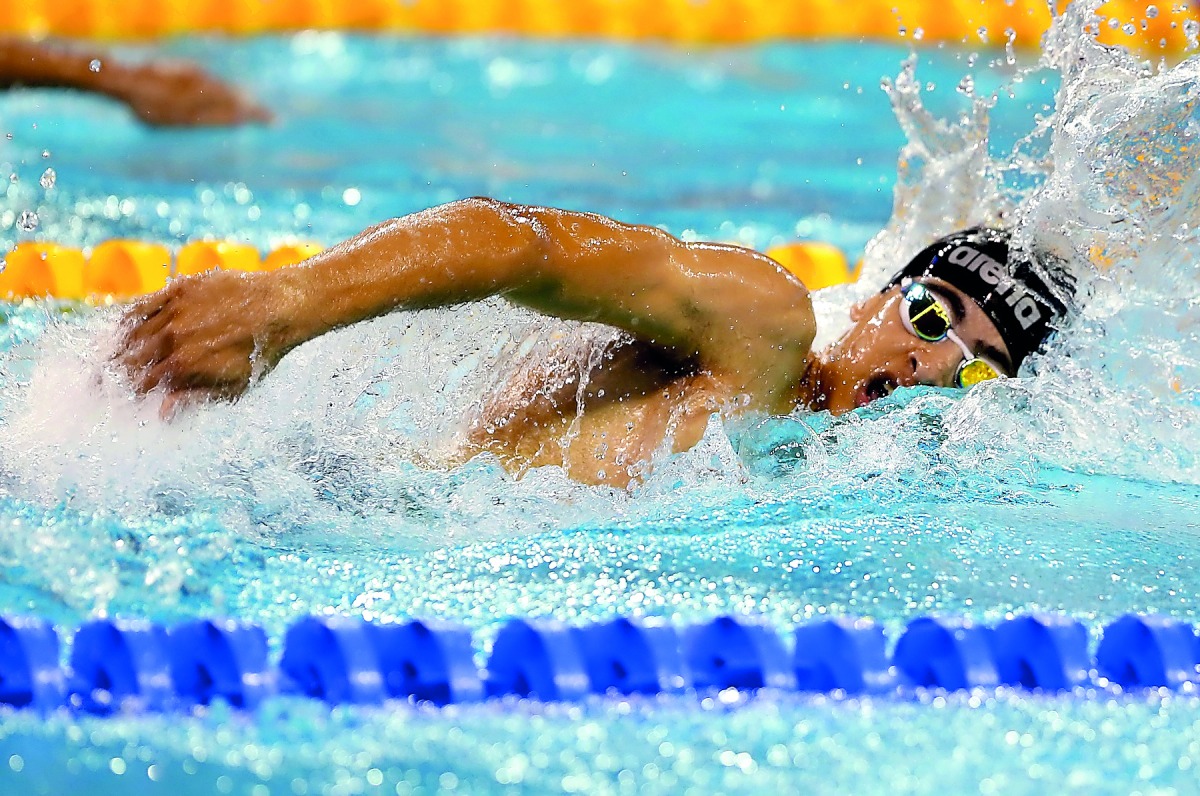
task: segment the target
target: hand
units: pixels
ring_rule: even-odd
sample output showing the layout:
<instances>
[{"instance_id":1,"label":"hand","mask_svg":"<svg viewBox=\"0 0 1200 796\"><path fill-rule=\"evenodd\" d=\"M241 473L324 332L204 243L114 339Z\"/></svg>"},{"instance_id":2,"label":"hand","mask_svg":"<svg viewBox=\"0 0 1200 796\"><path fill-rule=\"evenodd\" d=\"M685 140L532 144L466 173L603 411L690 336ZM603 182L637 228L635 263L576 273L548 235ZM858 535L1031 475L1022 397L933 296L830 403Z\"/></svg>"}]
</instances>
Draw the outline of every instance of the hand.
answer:
<instances>
[{"instance_id":1,"label":"hand","mask_svg":"<svg viewBox=\"0 0 1200 796\"><path fill-rule=\"evenodd\" d=\"M158 292L139 300L127 309L122 320L123 337L114 358L128 373L135 392L141 395L160 388L165 394L160 413L165 419L173 416L180 407L213 400L234 400L274 366L285 353L290 325L284 320L291 315L286 291L276 289L275 273L250 274L230 271L215 271L176 280Z\"/></svg>"},{"instance_id":2,"label":"hand","mask_svg":"<svg viewBox=\"0 0 1200 796\"><path fill-rule=\"evenodd\" d=\"M112 93L126 103L140 120L153 126L185 126L236 125L253 122L269 122L272 117L267 110L245 97L236 90L192 64L152 63L124 68Z\"/></svg>"}]
</instances>

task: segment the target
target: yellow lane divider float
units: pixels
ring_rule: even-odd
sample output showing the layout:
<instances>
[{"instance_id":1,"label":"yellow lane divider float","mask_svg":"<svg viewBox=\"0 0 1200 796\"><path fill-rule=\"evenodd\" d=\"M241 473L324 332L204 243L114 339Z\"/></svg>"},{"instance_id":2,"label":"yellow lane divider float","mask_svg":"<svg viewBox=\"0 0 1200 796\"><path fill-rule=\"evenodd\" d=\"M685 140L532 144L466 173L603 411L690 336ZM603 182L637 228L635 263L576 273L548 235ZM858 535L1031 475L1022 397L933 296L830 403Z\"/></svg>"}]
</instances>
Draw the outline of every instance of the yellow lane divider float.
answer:
<instances>
[{"instance_id":1,"label":"yellow lane divider float","mask_svg":"<svg viewBox=\"0 0 1200 796\"><path fill-rule=\"evenodd\" d=\"M323 249L310 241L277 246L263 257L252 245L236 242L200 241L185 244L174 257L165 245L135 241L111 240L96 245L90 252L51 243L21 242L3 258L0 274L0 300L20 300L28 298L51 298L98 301L125 301L162 289L170 277L196 274L215 269L246 271L272 270L300 263ZM831 244L816 242L795 242L767 250L767 254L787 268L813 290L856 280L860 269L851 270L843 252Z\"/></svg>"},{"instance_id":2,"label":"yellow lane divider float","mask_svg":"<svg viewBox=\"0 0 1200 796\"><path fill-rule=\"evenodd\" d=\"M378 31L442 35L493 33L546 37L601 37L625 39L656 39L683 42L750 42L771 39L920 39L925 42L964 41L977 45L983 28L992 44L1003 43L1010 29L1020 45L1035 46L1051 20L1048 0L810 0L790 3L783 0L451 0L129 0L0 0L0 33L130 39L201 33L254 34L312 29ZM1100 31L1102 42L1181 51L1188 45L1183 22L1200 18L1200 10L1193 3L1179 0L1109 0L1099 12L1109 20Z\"/></svg>"}]
</instances>

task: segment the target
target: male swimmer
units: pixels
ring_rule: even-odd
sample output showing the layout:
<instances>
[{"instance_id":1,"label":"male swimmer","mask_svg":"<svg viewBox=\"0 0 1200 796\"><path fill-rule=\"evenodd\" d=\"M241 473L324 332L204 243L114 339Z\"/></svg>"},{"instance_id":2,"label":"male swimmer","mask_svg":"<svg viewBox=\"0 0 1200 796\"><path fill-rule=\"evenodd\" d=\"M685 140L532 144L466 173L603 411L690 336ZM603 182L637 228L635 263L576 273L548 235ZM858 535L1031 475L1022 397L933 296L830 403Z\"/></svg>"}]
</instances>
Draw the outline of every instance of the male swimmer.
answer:
<instances>
[{"instance_id":1,"label":"male swimmer","mask_svg":"<svg viewBox=\"0 0 1200 796\"><path fill-rule=\"evenodd\" d=\"M98 93L125 103L139 120L154 126L190 126L229 125L269 121L270 113L195 65L179 62L128 63L106 54L53 43L10 37L0 37L0 88L22 87L65 88Z\"/></svg>"},{"instance_id":2,"label":"male swimmer","mask_svg":"<svg viewBox=\"0 0 1200 796\"><path fill-rule=\"evenodd\" d=\"M968 387L986 379L1013 375L1025 357L1037 350L1067 310L1053 272L1048 284L1031 263L1010 256L1006 233L974 229L937 241L916 256L877 294L852 308L852 328L826 351L811 351L816 324L808 292L798 279L764 254L731 245L681 242L657 228L624 224L596 215L474 198L382 223L294 268L254 273L215 271L178 280L129 307L123 318L123 341L116 356L139 394L161 390L164 417L186 404L238 397L294 347L331 330L391 312L457 304L495 296L558 318L606 323L627 333L633 341L610 351L583 386L550 381L535 366L473 422L462 457L490 451L515 472L541 465L561 465L579 482L625 486L643 476L656 452L688 450L700 440L711 415L751 411L786 414L798 406L844 414L904 386Z\"/></svg>"}]
</instances>

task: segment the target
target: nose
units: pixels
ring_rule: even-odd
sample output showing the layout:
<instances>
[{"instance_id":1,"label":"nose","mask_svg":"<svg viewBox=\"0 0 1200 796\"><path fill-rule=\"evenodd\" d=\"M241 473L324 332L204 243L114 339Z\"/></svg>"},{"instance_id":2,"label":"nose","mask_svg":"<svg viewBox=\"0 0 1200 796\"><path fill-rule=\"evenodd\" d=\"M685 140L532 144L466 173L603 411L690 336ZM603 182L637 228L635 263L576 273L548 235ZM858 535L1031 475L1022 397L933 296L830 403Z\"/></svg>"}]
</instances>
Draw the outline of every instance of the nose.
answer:
<instances>
[{"instance_id":1,"label":"nose","mask_svg":"<svg viewBox=\"0 0 1200 796\"><path fill-rule=\"evenodd\" d=\"M947 387L952 385L954 375L963 358L963 353L951 340L945 339L936 343L926 343L915 348L911 358L916 383L930 386Z\"/></svg>"}]
</instances>

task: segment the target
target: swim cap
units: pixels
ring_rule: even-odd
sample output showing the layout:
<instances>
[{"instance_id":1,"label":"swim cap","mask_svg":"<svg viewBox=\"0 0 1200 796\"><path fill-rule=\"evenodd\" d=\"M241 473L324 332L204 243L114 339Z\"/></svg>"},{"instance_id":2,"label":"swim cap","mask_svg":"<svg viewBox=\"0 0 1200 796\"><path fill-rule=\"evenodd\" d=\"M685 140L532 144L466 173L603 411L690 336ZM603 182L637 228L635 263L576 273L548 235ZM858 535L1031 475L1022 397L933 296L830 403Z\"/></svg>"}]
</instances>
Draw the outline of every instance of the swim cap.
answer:
<instances>
[{"instance_id":1,"label":"swim cap","mask_svg":"<svg viewBox=\"0 0 1200 796\"><path fill-rule=\"evenodd\" d=\"M896 274L884 289L890 289L905 279L928 277L943 280L971 298L993 322L1007 346L1015 367L1043 344L1067 311L1067 302L1073 291L1074 281L1058 263L1042 263L1041 269L1009 248L1009 232L997 229L975 228L955 233L941 239L924 249Z\"/></svg>"}]
</instances>

